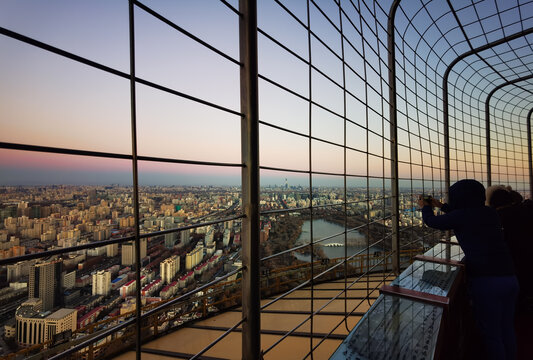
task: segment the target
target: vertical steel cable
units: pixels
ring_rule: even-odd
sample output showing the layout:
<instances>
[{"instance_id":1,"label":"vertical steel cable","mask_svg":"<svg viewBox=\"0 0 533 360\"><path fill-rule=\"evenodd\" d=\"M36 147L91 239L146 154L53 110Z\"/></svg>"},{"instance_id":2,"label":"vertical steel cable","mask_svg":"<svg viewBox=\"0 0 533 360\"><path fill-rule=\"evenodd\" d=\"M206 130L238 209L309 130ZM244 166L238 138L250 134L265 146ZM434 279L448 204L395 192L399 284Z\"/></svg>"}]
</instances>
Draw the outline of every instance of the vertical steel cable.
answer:
<instances>
[{"instance_id":1,"label":"vertical steel cable","mask_svg":"<svg viewBox=\"0 0 533 360\"><path fill-rule=\"evenodd\" d=\"M242 314L244 319L242 337L242 358L246 360L253 360L261 358L260 293L260 263L259 244L260 222L259 201L260 185L259 162L259 123L258 100L258 66L257 43L257 5L256 0L240 0L239 5L240 14L239 29L240 58L242 65L240 70L241 92L241 111L244 115L241 121L241 153L242 161L245 165L242 169L242 205L245 216L242 231L243 238L242 245L243 276L242 283Z\"/></svg>"},{"instance_id":2,"label":"vertical steel cable","mask_svg":"<svg viewBox=\"0 0 533 360\"><path fill-rule=\"evenodd\" d=\"M492 184L491 161L491 142L490 135L491 131L490 126L490 106L489 104L492 93L487 99L485 103L485 129L486 145L485 143L486 149L486 156L487 178L487 185L489 188Z\"/></svg>"},{"instance_id":3,"label":"vertical steel cable","mask_svg":"<svg viewBox=\"0 0 533 360\"><path fill-rule=\"evenodd\" d=\"M394 36L395 28L394 24L395 16L400 0L395 0L391 6L388 16L388 25L387 29L388 37L388 64L389 76L388 80L389 84L389 98L391 150L391 186L392 208L392 236L391 240L392 244L392 263L393 271L397 277L400 271L399 246L400 239L399 228L399 192L398 169L398 150L397 127L397 111L396 92L395 45Z\"/></svg>"},{"instance_id":4,"label":"vertical steel cable","mask_svg":"<svg viewBox=\"0 0 533 360\"><path fill-rule=\"evenodd\" d=\"M531 149L531 118L533 115L533 108L532 108L527 115L527 156L529 164L529 198L533 200L533 152Z\"/></svg>"},{"instance_id":5,"label":"vertical steel cable","mask_svg":"<svg viewBox=\"0 0 533 360\"><path fill-rule=\"evenodd\" d=\"M365 88L364 92L365 100L365 121L366 130L365 134L366 140L366 202L366 216L367 218L365 232L366 230L366 266L364 272L366 275L366 296L367 302L369 302L370 288L368 273L369 265L370 229L369 231L370 215L370 182L369 178L370 174L370 156L369 133L369 115L368 81L366 54L364 39L362 36L361 41L361 47L363 58L365 59L364 72L363 77L364 75ZM363 22L361 14L361 2L359 1L360 23L361 33L363 36ZM365 260L364 256L361 260L364 266Z\"/></svg>"},{"instance_id":6,"label":"vertical steel cable","mask_svg":"<svg viewBox=\"0 0 533 360\"><path fill-rule=\"evenodd\" d=\"M385 136L384 132L385 126L385 112L384 103L382 100L381 105L381 130L382 144L381 151L383 159L382 162L382 180L381 184L382 190L382 216L383 224L385 224L386 212L385 176L385 166L386 162L385 157ZM382 282L384 285L386 280L387 262L387 258L386 251L382 251L383 255L382 262ZM380 26L377 17L376 3L374 1L374 21L376 28L376 35L377 37L378 26ZM383 87L383 81L380 81L380 93L383 99L384 90ZM378 39L377 52L379 60L381 58L381 53ZM380 64L379 69L379 76L380 80L383 80L382 68ZM382 239L386 237L386 231L384 226L381 235ZM381 248L383 249L383 245Z\"/></svg>"},{"instance_id":7,"label":"vertical steel cable","mask_svg":"<svg viewBox=\"0 0 533 360\"><path fill-rule=\"evenodd\" d=\"M411 135L411 121L408 103L408 92L407 79L406 64L405 45L402 50L402 61L401 67L402 67L403 91L402 93L405 104L406 129L408 135L409 167L409 181L410 185L409 190L409 208L411 209L415 206L413 180L413 143ZM411 243L416 236L414 229L414 218L415 216L414 211L410 211L409 215L411 222L409 229L409 233L408 243ZM398 210L398 221L401 222L402 213L400 207ZM402 37L403 45L405 41ZM401 233L399 236L399 241L401 238ZM396 79L391 80L395 83ZM407 214L403 215L407 218ZM398 267L401 267L400 262ZM398 248L400 251L400 244ZM400 196L399 192L397 196Z\"/></svg>"},{"instance_id":8,"label":"vertical steel cable","mask_svg":"<svg viewBox=\"0 0 533 360\"><path fill-rule=\"evenodd\" d=\"M348 283L347 279L348 275L348 264L347 260L348 256L347 229L348 229L347 208L347 147L347 105L346 82L346 75L345 56L343 27L341 1L337 2L339 13L341 45L342 70L343 86L343 118L344 134L343 145L344 143L343 152L343 160L344 172L343 176L344 186L344 312L345 310L344 321L345 327L348 332L350 331L347 320L348 314L348 296L347 291Z\"/></svg>"},{"instance_id":9,"label":"vertical steel cable","mask_svg":"<svg viewBox=\"0 0 533 360\"><path fill-rule=\"evenodd\" d=\"M129 0L129 31L130 63L130 94L131 116L132 161L133 183L134 218L135 224L135 253L136 275L136 359L141 360L141 343L142 339L141 334L141 269L140 239L139 216L139 202L138 179L137 141L136 116L136 98L135 65L135 38L134 15L134 7L133 0Z\"/></svg>"},{"instance_id":10,"label":"vertical steel cable","mask_svg":"<svg viewBox=\"0 0 533 360\"><path fill-rule=\"evenodd\" d=\"M419 111L417 110L415 114L416 118L417 128L416 126L418 145L419 149L417 151L420 157L420 180L418 180L422 182L422 194L427 194L425 195L431 194L426 187L425 177L424 170L424 158L422 148L423 150L422 140L422 136L420 120ZM426 248L425 244L427 240L427 236L422 235L422 248ZM417 96L415 99L415 108L419 109L419 101ZM412 211L413 217L413 225L415 218L415 213L416 212ZM416 82L416 72L414 76ZM416 206L416 202L412 207L412 208ZM418 234L415 234L415 237L418 237ZM415 65L416 63L416 57L415 59ZM424 225L420 225L421 228ZM415 197L416 200L416 194Z\"/></svg>"},{"instance_id":11,"label":"vertical steel cable","mask_svg":"<svg viewBox=\"0 0 533 360\"><path fill-rule=\"evenodd\" d=\"M445 197L444 199L446 203L449 203L449 189L451 184L450 159L449 122L449 99L448 78L452 67L448 66L444 74L443 79L443 94L442 98L443 104L443 121L444 153L444 164L445 178L444 191ZM447 242L445 249L445 256L447 260L451 259L451 245ZM451 236L451 231L446 229L445 236L445 240L450 242Z\"/></svg>"},{"instance_id":12,"label":"vertical steel cable","mask_svg":"<svg viewBox=\"0 0 533 360\"><path fill-rule=\"evenodd\" d=\"M313 191L312 168L312 61L311 38L310 7L310 0L307 0L307 24L308 52L309 60L308 77L309 115L309 137L308 150L309 172L310 214L310 250L311 254L310 279L311 302L310 305L310 339L309 343L310 349L311 359L313 359L313 331L314 319L313 315L314 309L314 253L313 214Z\"/></svg>"},{"instance_id":13,"label":"vertical steel cable","mask_svg":"<svg viewBox=\"0 0 533 360\"><path fill-rule=\"evenodd\" d=\"M366 147L365 151L366 157L365 165L366 169L366 173L365 182L366 180L365 205L366 209L365 211L367 218L365 230L366 241L366 248L367 270L369 265L368 261L370 241L369 224L369 152L368 119L368 108L367 79L366 62L364 40L362 36L363 34L363 24L361 12L361 1L359 0L357 9L359 16L359 23L361 34L361 51L363 59L365 59L363 64L364 68L363 74L365 85L364 93L365 99L365 137ZM360 268L363 276L364 271L363 268L365 259L362 255L360 258ZM367 293L366 298L369 299L369 287L368 276L366 282Z\"/></svg>"}]
</instances>

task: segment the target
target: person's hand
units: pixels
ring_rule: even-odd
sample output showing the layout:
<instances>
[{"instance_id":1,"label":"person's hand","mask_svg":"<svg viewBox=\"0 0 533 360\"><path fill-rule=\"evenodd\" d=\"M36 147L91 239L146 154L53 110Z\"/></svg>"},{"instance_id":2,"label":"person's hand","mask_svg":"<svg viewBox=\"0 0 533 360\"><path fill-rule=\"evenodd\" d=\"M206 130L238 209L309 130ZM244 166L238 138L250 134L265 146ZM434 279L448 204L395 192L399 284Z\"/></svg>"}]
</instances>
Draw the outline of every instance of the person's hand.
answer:
<instances>
[{"instance_id":1,"label":"person's hand","mask_svg":"<svg viewBox=\"0 0 533 360\"><path fill-rule=\"evenodd\" d=\"M417 203L418 201L418 206L421 208L427 205L432 205L427 202L425 200L424 202L423 195L419 195L418 199Z\"/></svg>"},{"instance_id":2,"label":"person's hand","mask_svg":"<svg viewBox=\"0 0 533 360\"><path fill-rule=\"evenodd\" d=\"M443 205L443 203L438 200L434 198L432 198L432 203L430 204L434 207L441 208Z\"/></svg>"}]
</instances>

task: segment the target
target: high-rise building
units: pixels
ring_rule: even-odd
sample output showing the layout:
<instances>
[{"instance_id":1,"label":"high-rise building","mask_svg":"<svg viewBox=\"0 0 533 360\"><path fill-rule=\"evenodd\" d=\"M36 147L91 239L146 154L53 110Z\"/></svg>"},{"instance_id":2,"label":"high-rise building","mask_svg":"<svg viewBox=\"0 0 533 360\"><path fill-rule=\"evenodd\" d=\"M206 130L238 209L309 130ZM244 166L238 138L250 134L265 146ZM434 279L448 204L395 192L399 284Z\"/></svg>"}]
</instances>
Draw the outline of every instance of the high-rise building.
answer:
<instances>
[{"instance_id":1,"label":"high-rise building","mask_svg":"<svg viewBox=\"0 0 533 360\"><path fill-rule=\"evenodd\" d=\"M185 262L186 266L186 270L191 270L203 260L204 252L204 248L203 243L199 242L195 248L190 252L186 254L186 258Z\"/></svg>"},{"instance_id":2,"label":"high-rise building","mask_svg":"<svg viewBox=\"0 0 533 360\"><path fill-rule=\"evenodd\" d=\"M206 234L204 239L206 247L207 246L211 246L209 245L214 244L214 230L210 229Z\"/></svg>"},{"instance_id":3,"label":"high-rise building","mask_svg":"<svg viewBox=\"0 0 533 360\"><path fill-rule=\"evenodd\" d=\"M181 247L186 245L189 244L190 238L190 229L188 229L180 231L179 235L180 237L180 242L179 246Z\"/></svg>"},{"instance_id":4,"label":"high-rise building","mask_svg":"<svg viewBox=\"0 0 533 360\"><path fill-rule=\"evenodd\" d=\"M180 258L176 255L171 257L164 260L160 265L160 270L161 278L164 283L170 284L176 274L180 268Z\"/></svg>"},{"instance_id":5,"label":"high-rise building","mask_svg":"<svg viewBox=\"0 0 533 360\"><path fill-rule=\"evenodd\" d=\"M88 192L88 203L91 205L93 205L97 203L97 194L96 189L90 189Z\"/></svg>"},{"instance_id":6,"label":"high-rise building","mask_svg":"<svg viewBox=\"0 0 533 360\"><path fill-rule=\"evenodd\" d=\"M76 271L74 270L68 273L64 273L63 278L63 287L66 289L70 289L75 287L76 273Z\"/></svg>"},{"instance_id":7,"label":"high-rise building","mask_svg":"<svg viewBox=\"0 0 533 360\"><path fill-rule=\"evenodd\" d=\"M111 244L106 246L106 256L109 257L114 257L118 255L118 244Z\"/></svg>"},{"instance_id":8,"label":"high-rise building","mask_svg":"<svg viewBox=\"0 0 533 360\"><path fill-rule=\"evenodd\" d=\"M41 209L40 205L32 205L29 211L29 217L33 219L34 218L41 218Z\"/></svg>"},{"instance_id":9,"label":"high-rise building","mask_svg":"<svg viewBox=\"0 0 533 360\"><path fill-rule=\"evenodd\" d=\"M122 245L122 265L129 266L135 264L135 242L128 242ZM146 256L147 250L147 241L145 237L140 240L140 256L142 260Z\"/></svg>"},{"instance_id":10,"label":"high-rise building","mask_svg":"<svg viewBox=\"0 0 533 360\"><path fill-rule=\"evenodd\" d=\"M229 245L230 241L231 232L230 229L225 229L223 236L223 246L226 247Z\"/></svg>"},{"instance_id":11,"label":"high-rise building","mask_svg":"<svg viewBox=\"0 0 533 360\"><path fill-rule=\"evenodd\" d=\"M30 268L29 275L29 291L28 295L29 299L34 298L39 298L42 302L42 310L47 311L51 310L55 307L61 306L62 302L62 295L61 291L62 281L62 260L53 260L53 261L36 264Z\"/></svg>"},{"instance_id":12,"label":"high-rise building","mask_svg":"<svg viewBox=\"0 0 533 360\"><path fill-rule=\"evenodd\" d=\"M224 223L224 228L227 229L231 229L229 230L233 229L233 224L234 224L233 220L231 220Z\"/></svg>"},{"instance_id":13,"label":"high-rise building","mask_svg":"<svg viewBox=\"0 0 533 360\"><path fill-rule=\"evenodd\" d=\"M87 250L87 256L101 256L105 255L107 251L106 247L94 247L96 248L88 249Z\"/></svg>"},{"instance_id":14,"label":"high-rise building","mask_svg":"<svg viewBox=\"0 0 533 360\"><path fill-rule=\"evenodd\" d=\"M93 232L93 239L96 241L100 241L108 239L110 236L110 230L108 229L99 229L94 231Z\"/></svg>"},{"instance_id":15,"label":"high-rise building","mask_svg":"<svg viewBox=\"0 0 533 360\"><path fill-rule=\"evenodd\" d=\"M7 265L7 281L10 282L15 282L19 280L21 276L26 276L30 273L29 272L30 265L27 260L13 264L11 264Z\"/></svg>"},{"instance_id":16,"label":"high-rise building","mask_svg":"<svg viewBox=\"0 0 533 360\"><path fill-rule=\"evenodd\" d=\"M20 246L20 239L14 236L11 236L8 242L7 240L7 232L4 237L6 238L6 240L0 242L0 249L2 250L6 250L14 246Z\"/></svg>"},{"instance_id":17,"label":"high-rise building","mask_svg":"<svg viewBox=\"0 0 533 360\"><path fill-rule=\"evenodd\" d=\"M92 295L101 295L108 296L111 291L111 272L102 270L92 274Z\"/></svg>"},{"instance_id":18,"label":"high-rise building","mask_svg":"<svg viewBox=\"0 0 533 360\"><path fill-rule=\"evenodd\" d=\"M174 245L176 241L177 235L176 233L167 233L169 234L165 234L165 247L170 249L173 248Z\"/></svg>"}]
</instances>

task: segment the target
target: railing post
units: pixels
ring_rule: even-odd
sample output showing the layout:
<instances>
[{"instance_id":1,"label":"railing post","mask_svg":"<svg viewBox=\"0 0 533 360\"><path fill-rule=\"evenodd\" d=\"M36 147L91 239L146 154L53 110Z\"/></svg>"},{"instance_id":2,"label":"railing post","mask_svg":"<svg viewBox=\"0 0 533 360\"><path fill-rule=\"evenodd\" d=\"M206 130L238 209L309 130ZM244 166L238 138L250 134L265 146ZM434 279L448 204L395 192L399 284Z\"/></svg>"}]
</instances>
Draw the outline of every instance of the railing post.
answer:
<instances>
[{"instance_id":1,"label":"railing post","mask_svg":"<svg viewBox=\"0 0 533 360\"><path fill-rule=\"evenodd\" d=\"M391 6L388 18L388 45L389 95L390 127L391 157L391 187L392 207L391 211L392 219L392 269L395 274L399 276L400 270L399 254L400 242L399 224L400 220L399 201L398 158L397 127L397 113L396 90L395 44L394 35L395 27L394 22L395 16L400 0L395 0Z\"/></svg>"},{"instance_id":2,"label":"railing post","mask_svg":"<svg viewBox=\"0 0 533 360\"><path fill-rule=\"evenodd\" d=\"M527 155L529 166L529 198L533 200L533 153L531 150L531 116L533 116L533 108L532 108L527 115Z\"/></svg>"},{"instance_id":3,"label":"railing post","mask_svg":"<svg viewBox=\"0 0 533 360\"><path fill-rule=\"evenodd\" d=\"M449 133L449 118L448 81L449 75L452 68L450 65L446 70L443 79L443 113L444 157L445 182L444 186L445 192L445 202L449 204L449 189L451 184L450 167L450 156ZM446 244L445 249L445 255L446 259L451 259L451 248L450 244ZM445 233L445 238L448 242L451 237L451 233L448 229ZM411 255L411 264L412 262L412 253Z\"/></svg>"},{"instance_id":4,"label":"railing post","mask_svg":"<svg viewBox=\"0 0 533 360\"><path fill-rule=\"evenodd\" d=\"M141 345L142 341L141 334L141 278L140 274L141 270L140 240L139 214L138 178L137 143L136 120L136 95L135 52L135 47L134 8L133 0L129 0L129 33L130 77L130 95L131 117L132 156L133 190L133 194L135 230L135 255L136 279L136 359L141 360Z\"/></svg>"},{"instance_id":5,"label":"railing post","mask_svg":"<svg viewBox=\"0 0 533 360\"><path fill-rule=\"evenodd\" d=\"M490 129L490 100L494 92L493 90L487 98L485 105L485 116L486 138L486 146L487 180L487 185L488 187L492 186L491 162L491 152Z\"/></svg>"},{"instance_id":6,"label":"railing post","mask_svg":"<svg viewBox=\"0 0 533 360\"><path fill-rule=\"evenodd\" d=\"M239 7L240 12L239 29L240 58L241 66L240 76L241 86L241 111L243 115L241 123L241 153L243 165L242 172L242 208L245 216L242 226L242 262L243 266L242 289L242 315L244 319L242 335L242 359L253 360L261 358L260 333L260 267L259 244L260 223L259 208L259 143L258 86L257 24L257 5L256 0L239 0Z\"/></svg>"}]
</instances>

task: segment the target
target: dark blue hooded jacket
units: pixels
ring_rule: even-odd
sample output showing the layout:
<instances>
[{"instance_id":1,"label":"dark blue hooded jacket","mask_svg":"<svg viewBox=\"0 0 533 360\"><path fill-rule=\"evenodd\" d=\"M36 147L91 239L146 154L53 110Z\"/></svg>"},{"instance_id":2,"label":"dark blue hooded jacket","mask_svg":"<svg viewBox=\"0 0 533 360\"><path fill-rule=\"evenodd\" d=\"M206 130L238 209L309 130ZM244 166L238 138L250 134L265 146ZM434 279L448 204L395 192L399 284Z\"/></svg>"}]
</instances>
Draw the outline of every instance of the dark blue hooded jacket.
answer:
<instances>
[{"instance_id":1,"label":"dark blue hooded jacket","mask_svg":"<svg viewBox=\"0 0 533 360\"><path fill-rule=\"evenodd\" d=\"M504 241L502 227L497 212L493 209L485 206L485 189L482 184L474 180L466 179L457 182L449 188L449 204L445 204L441 209L447 214L435 216L431 206L424 206L422 212L424 223L433 228L443 230L453 230L461 247L465 254L465 262L469 276L508 276L514 274L512 259L507 246Z\"/></svg>"}]
</instances>

